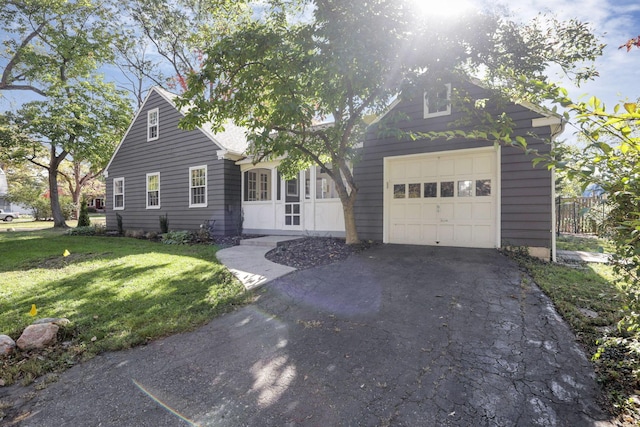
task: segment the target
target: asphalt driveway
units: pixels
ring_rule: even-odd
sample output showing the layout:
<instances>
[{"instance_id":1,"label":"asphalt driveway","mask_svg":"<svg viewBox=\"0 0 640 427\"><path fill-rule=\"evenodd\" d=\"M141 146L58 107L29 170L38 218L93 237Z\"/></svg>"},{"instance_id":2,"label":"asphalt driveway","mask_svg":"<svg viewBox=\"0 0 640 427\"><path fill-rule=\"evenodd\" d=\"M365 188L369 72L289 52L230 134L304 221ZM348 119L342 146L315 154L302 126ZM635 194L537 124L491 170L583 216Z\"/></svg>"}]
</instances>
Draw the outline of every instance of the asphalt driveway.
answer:
<instances>
[{"instance_id":1,"label":"asphalt driveway","mask_svg":"<svg viewBox=\"0 0 640 427\"><path fill-rule=\"evenodd\" d=\"M596 402L598 394L592 369L570 332L538 288L524 280L516 265L495 251L384 245L329 266L296 272L275 281L259 291L256 303L224 316L191 333L176 335L133 350L106 354L69 370L24 407L26 413L19 426L361 426L597 426L609 424Z\"/></svg>"}]
</instances>

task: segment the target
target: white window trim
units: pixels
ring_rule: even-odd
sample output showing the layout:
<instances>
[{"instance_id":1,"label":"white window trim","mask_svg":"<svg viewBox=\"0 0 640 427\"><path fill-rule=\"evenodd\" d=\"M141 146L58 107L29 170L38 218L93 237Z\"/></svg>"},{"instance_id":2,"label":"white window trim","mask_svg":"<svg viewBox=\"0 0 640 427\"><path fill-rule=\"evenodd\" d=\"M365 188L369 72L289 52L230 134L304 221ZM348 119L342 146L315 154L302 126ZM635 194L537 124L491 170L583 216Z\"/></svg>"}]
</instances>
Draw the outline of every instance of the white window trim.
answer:
<instances>
[{"instance_id":1,"label":"white window trim","mask_svg":"<svg viewBox=\"0 0 640 427\"><path fill-rule=\"evenodd\" d=\"M208 174L207 165L202 165L200 166L194 166L189 168L189 173L188 177L189 181L189 208L193 208L208 207L208 195L207 197L208 189ZM200 169L204 169L205 176L204 193L204 203L192 203L192 189L194 188L192 185L192 171Z\"/></svg>"},{"instance_id":2,"label":"white window trim","mask_svg":"<svg viewBox=\"0 0 640 427\"><path fill-rule=\"evenodd\" d=\"M147 173L146 176L146 194L145 192L146 200L146 208L149 209L160 209L161 207L161 199L160 176L160 172L155 172L153 173ZM158 205L149 205L149 177L151 177L152 176L157 176L158 178Z\"/></svg>"},{"instance_id":3,"label":"white window trim","mask_svg":"<svg viewBox=\"0 0 640 427\"><path fill-rule=\"evenodd\" d=\"M159 110L160 109L157 108L150 110L147 113L147 141L153 141L158 139L159 137ZM151 123L151 116L155 113L156 118L156 122L154 126ZM151 135L151 129L155 126L156 130L156 134L154 138Z\"/></svg>"},{"instance_id":4,"label":"white window trim","mask_svg":"<svg viewBox=\"0 0 640 427\"><path fill-rule=\"evenodd\" d=\"M125 206L125 181L124 177L120 177L122 178L114 178L113 181L113 210L124 210ZM116 182L121 180L122 184L122 193L116 193ZM116 203L116 196L121 194L122 196L122 206L117 208Z\"/></svg>"},{"instance_id":5,"label":"white window trim","mask_svg":"<svg viewBox=\"0 0 640 427\"><path fill-rule=\"evenodd\" d=\"M271 202L272 198L273 198L272 189L273 174L271 169L263 168L255 168L243 172L243 178L246 189L243 188L243 203L267 202ZM255 174L255 180L248 179L250 174ZM255 186L254 190L249 187L252 182ZM263 186L266 182L266 188L263 192ZM252 192L254 193L253 198L251 196Z\"/></svg>"},{"instance_id":6,"label":"white window trim","mask_svg":"<svg viewBox=\"0 0 640 427\"><path fill-rule=\"evenodd\" d=\"M424 118L430 118L448 115L452 114L451 113L451 83L447 83L443 85L447 88L447 98L448 102L446 110L430 113L429 110L428 99L426 90L423 95L424 113Z\"/></svg>"}]
</instances>

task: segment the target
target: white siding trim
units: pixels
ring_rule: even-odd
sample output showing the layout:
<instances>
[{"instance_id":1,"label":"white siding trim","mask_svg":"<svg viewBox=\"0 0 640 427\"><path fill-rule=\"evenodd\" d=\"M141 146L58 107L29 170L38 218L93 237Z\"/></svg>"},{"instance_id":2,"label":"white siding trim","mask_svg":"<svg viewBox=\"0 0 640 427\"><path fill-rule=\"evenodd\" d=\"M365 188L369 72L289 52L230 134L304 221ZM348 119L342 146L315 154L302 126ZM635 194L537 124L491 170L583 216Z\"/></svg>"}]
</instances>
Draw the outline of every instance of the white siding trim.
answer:
<instances>
[{"instance_id":1,"label":"white siding trim","mask_svg":"<svg viewBox=\"0 0 640 427\"><path fill-rule=\"evenodd\" d=\"M208 206L208 174L207 165L202 165L198 166L194 166L189 168L188 183L189 181L189 208L199 208ZM196 170L200 170L204 168L204 176L205 180L204 187L204 203L193 203L192 192L193 187L192 184L192 171Z\"/></svg>"},{"instance_id":2,"label":"white siding trim","mask_svg":"<svg viewBox=\"0 0 640 427\"><path fill-rule=\"evenodd\" d=\"M125 208L125 180L124 176L119 178L114 178L112 182L113 186L113 201L112 199L113 205L113 210L124 210ZM121 194L120 193L116 193L116 182L121 180L122 184L122 206L117 208L116 203L116 196Z\"/></svg>"},{"instance_id":3,"label":"white siding trim","mask_svg":"<svg viewBox=\"0 0 640 427\"><path fill-rule=\"evenodd\" d=\"M145 183L146 188L145 197L146 201L145 204L147 209L161 209L161 191L160 172L154 172L152 173L147 173L146 176L146 185ZM149 177L156 176L158 177L158 205L149 205Z\"/></svg>"}]
</instances>

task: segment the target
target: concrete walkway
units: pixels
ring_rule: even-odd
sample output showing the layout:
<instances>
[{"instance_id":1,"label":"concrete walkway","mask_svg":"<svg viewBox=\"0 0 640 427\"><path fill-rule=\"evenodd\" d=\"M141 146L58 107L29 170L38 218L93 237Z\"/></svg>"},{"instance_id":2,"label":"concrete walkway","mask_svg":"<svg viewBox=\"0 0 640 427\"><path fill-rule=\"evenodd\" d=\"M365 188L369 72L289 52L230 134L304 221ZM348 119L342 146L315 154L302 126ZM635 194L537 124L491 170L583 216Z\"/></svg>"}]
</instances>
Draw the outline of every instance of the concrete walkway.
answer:
<instances>
[{"instance_id":1,"label":"concrete walkway","mask_svg":"<svg viewBox=\"0 0 640 427\"><path fill-rule=\"evenodd\" d=\"M596 253L581 251L577 251L557 250L557 257L559 262L574 263L578 262L597 263L608 263L610 260L611 254L601 253Z\"/></svg>"},{"instance_id":2,"label":"concrete walkway","mask_svg":"<svg viewBox=\"0 0 640 427\"><path fill-rule=\"evenodd\" d=\"M252 290L264 285L273 280L297 270L295 268L274 263L265 258L266 253L277 247L280 243L288 241L301 239L296 236L265 236L258 238L241 240L240 245L220 250L216 254L217 259L226 266L233 275L237 277L247 290Z\"/></svg>"}]
</instances>

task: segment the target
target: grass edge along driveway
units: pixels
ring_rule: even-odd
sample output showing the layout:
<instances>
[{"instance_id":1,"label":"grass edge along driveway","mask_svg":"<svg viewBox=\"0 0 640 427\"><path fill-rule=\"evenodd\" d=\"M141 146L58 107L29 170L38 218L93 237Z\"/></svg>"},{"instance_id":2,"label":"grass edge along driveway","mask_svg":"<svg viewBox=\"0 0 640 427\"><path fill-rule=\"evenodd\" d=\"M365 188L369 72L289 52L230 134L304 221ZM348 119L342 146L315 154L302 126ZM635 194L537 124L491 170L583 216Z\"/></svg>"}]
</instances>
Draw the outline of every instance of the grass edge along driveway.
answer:
<instances>
[{"instance_id":1,"label":"grass edge along driveway","mask_svg":"<svg viewBox=\"0 0 640 427\"><path fill-rule=\"evenodd\" d=\"M17 382L27 385L41 375L61 370L104 351L125 349L168 335L193 329L218 316L250 301L251 296L215 258L216 247L211 245L177 246L130 238L71 236L57 230L0 233L0 273L2 280L0 291L0 333L17 340L24 328L38 318L65 317L72 323L58 332L58 345L39 351L15 351L12 356L0 359L0 379L7 385ZM36 304L38 312L34 318L29 314L32 304Z\"/></svg>"}]
</instances>

